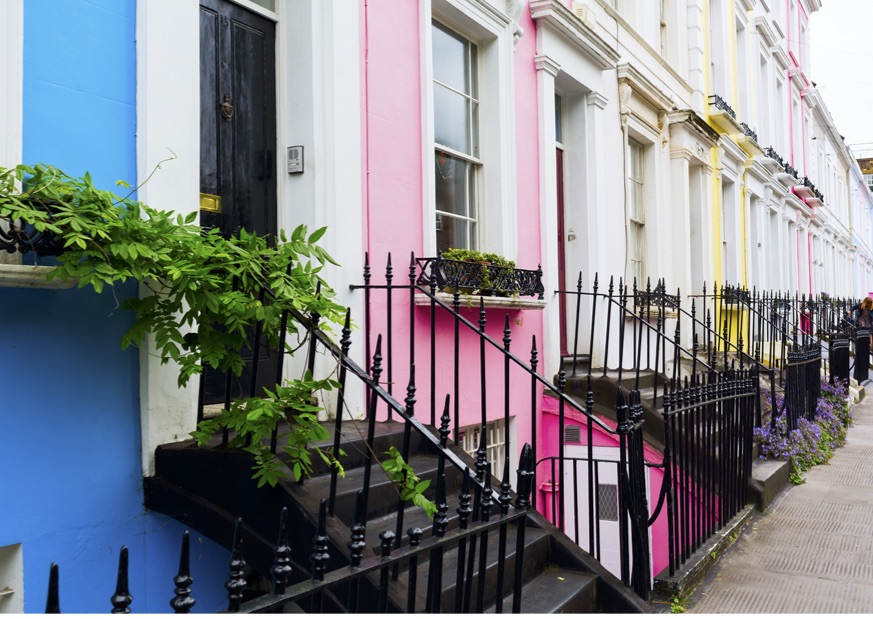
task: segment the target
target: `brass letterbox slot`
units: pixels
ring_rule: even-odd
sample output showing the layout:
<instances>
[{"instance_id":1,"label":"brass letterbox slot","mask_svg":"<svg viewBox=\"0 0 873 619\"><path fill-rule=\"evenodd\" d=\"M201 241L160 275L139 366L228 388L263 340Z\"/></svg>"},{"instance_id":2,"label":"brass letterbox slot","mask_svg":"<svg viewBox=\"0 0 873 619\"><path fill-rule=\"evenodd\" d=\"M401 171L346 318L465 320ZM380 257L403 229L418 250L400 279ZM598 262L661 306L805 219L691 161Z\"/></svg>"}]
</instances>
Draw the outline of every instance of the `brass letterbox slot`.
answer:
<instances>
[{"instance_id":1,"label":"brass letterbox slot","mask_svg":"<svg viewBox=\"0 0 873 619\"><path fill-rule=\"evenodd\" d=\"M222 209L221 204L221 196L203 193L200 193L200 210L203 211L215 213L221 213Z\"/></svg>"}]
</instances>

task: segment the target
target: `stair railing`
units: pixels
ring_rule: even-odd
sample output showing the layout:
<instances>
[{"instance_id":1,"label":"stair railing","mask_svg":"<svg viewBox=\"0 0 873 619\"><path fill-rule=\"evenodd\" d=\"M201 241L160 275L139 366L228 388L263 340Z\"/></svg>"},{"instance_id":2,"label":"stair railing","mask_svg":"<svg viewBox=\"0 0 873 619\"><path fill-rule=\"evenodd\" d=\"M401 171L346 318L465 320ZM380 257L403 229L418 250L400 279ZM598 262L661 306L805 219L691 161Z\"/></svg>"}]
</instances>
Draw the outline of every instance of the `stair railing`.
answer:
<instances>
[{"instance_id":1,"label":"stair railing","mask_svg":"<svg viewBox=\"0 0 873 619\"><path fill-rule=\"evenodd\" d=\"M405 548L394 550L394 532L389 529L380 532L380 556L363 557L363 532L358 525L351 527L348 545L352 550L346 565L328 569L342 562L329 554L330 540L327 534L327 498L321 501L311 548L311 574L305 579L294 573L288 558L292 550L289 541L288 508L281 508L270 591L243 602L243 592L258 583L248 581L244 548L245 527L241 518L236 519L225 587L227 591L227 613L293 612L302 610L311 613L334 612L431 612L444 612L448 606L441 598L441 557L447 547L455 547L479 539L485 542L489 534L499 534L498 559L503 569L508 555L508 530L513 527L516 533L512 558L511 606L504 608L503 570L495 592L494 612L521 612L526 522L530 508L533 461L529 444L522 448L515 500L508 490L508 481L500 490L496 512L492 517L489 512L490 491L477 498L473 508L487 513L477 522L449 532L443 530L424 540L421 529L411 527L406 533L410 541ZM181 539L179 568L172 580L174 594L168 605L178 614L188 614L195 605L190 558L190 536L186 530ZM109 597L113 613L130 613L135 597L130 590L128 574L129 554L127 545L120 548L115 592ZM456 611L483 613L486 609L483 563L487 562L487 545L482 543L480 553L480 569L477 575L479 596L474 606L465 606L458 588ZM46 613L61 613L59 566L53 563L49 575ZM424 559L429 560L426 579L427 601L423 608L417 601L419 566ZM447 508L444 475L437 486L438 519L446 519ZM359 594L361 583L378 582L376 602L366 603ZM408 585L405 591L391 583L391 572L403 569ZM470 591L475 575L459 566L458 577ZM469 504L467 483L458 501ZM396 588L394 606L390 602L392 586ZM485 489L492 490L488 481Z\"/></svg>"},{"instance_id":2,"label":"stair railing","mask_svg":"<svg viewBox=\"0 0 873 619\"><path fill-rule=\"evenodd\" d=\"M503 318L502 338L496 339L486 332L488 320L484 299L480 296L475 304L470 302L472 297L463 294L462 289L474 290L475 286L450 275L451 271L440 270L438 259L418 259L410 255L409 286L399 285L386 275L384 284L373 282L367 255L364 283L350 288L365 291L365 303L372 303L372 291L383 290L388 301L394 293L403 290L409 295L410 313L409 321L410 329L409 358L415 360L416 307L428 308L430 384L426 386L431 394L430 424L435 425L437 412L434 394L438 391L436 371L437 363L437 345L436 328L438 317L443 315L449 318L452 327L451 352L453 393L451 400L454 404L453 416L444 408L442 419L453 418L455 441L459 439L460 400L461 333L471 334L475 345L468 350L479 350L464 361L478 361L480 421L480 445L476 451L477 475L484 477L487 464L486 455L488 448L486 424L495 417L489 414L486 350L496 351L502 361L503 379L500 383L504 398L503 417L504 427L509 429L511 371L520 371L530 383L531 430L532 456L536 458L539 400L542 389L553 391L558 401L560 432L563 436L568 411L583 416L603 432L615 436L616 443L621 441L622 433L643 432L637 425L621 430L605 424L593 414L593 398L589 407L580 406L564 392L566 374L561 371L556 385L537 371L538 359L536 336L531 337L530 362L520 358L510 347L512 337L508 313ZM631 554L648 553L647 531L644 542L639 532L632 537L625 561L630 561ZM640 501L632 497L629 478L622 485L621 492L628 510L640 509ZM630 319L633 313L627 306L629 296L623 286L621 297L611 305ZM650 574L644 588L640 583L637 593L646 600L650 595ZM638 475L639 467L632 467L631 458L637 458L636 452L628 451L628 465ZM561 448L558 462L559 476L563 476L564 456ZM476 323L463 315L462 308L476 313ZM386 313L384 318L387 332L395 330ZM561 492L557 500L563 513L566 498ZM535 285L529 287L534 297L540 295ZM556 525L563 531L566 525L561 518ZM631 576L627 573L626 584L631 585ZM513 300L505 302L511 310ZM526 271L536 275L540 271Z\"/></svg>"}]
</instances>

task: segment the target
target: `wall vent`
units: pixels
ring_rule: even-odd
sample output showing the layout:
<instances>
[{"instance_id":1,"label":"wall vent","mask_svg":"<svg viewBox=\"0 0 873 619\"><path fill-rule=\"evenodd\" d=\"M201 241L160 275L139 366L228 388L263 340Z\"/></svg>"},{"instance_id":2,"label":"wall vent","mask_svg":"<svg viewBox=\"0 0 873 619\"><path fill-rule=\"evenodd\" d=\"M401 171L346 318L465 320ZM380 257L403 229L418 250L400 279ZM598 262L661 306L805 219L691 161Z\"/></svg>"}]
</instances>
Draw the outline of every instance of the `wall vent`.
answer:
<instances>
[{"instance_id":1,"label":"wall vent","mask_svg":"<svg viewBox=\"0 0 873 619\"><path fill-rule=\"evenodd\" d=\"M581 443L581 426L575 425L565 426L564 439L565 443Z\"/></svg>"},{"instance_id":2,"label":"wall vent","mask_svg":"<svg viewBox=\"0 0 873 619\"><path fill-rule=\"evenodd\" d=\"M596 17L591 7L587 4L573 1L572 9L577 18L585 24L589 29L594 29L596 25Z\"/></svg>"}]
</instances>

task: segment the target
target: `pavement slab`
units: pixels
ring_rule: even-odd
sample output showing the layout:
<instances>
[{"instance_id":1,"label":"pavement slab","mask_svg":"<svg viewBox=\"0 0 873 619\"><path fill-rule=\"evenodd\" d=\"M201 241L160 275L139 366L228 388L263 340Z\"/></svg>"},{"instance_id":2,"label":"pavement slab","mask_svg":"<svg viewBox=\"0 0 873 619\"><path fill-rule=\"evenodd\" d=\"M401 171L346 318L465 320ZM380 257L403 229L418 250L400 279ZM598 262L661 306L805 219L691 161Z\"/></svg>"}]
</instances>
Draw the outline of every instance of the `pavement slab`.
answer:
<instances>
[{"instance_id":1,"label":"pavement slab","mask_svg":"<svg viewBox=\"0 0 873 619\"><path fill-rule=\"evenodd\" d=\"M873 398L866 398L853 409L855 424L849 430L846 445L837 450L829 463L815 467L804 474L806 484L790 485L763 514L756 514L737 540L688 600L686 613L873 613Z\"/></svg>"}]
</instances>

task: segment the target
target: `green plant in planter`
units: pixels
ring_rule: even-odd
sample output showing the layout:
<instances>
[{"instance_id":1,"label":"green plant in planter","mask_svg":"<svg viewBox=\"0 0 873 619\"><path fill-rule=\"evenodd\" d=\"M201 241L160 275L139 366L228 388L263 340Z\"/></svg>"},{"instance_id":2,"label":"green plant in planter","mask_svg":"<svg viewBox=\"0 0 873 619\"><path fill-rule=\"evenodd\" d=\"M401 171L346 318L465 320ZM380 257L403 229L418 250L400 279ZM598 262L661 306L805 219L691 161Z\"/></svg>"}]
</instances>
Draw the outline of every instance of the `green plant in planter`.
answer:
<instances>
[{"instance_id":1,"label":"green plant in planter","mask_svg":"<svg viewBox=\"0 0 873 619\"><path fill-rule=\"evenodd\" d=\"M440 256L444 259L462 262L478 263L482 265L479 270L480 284L478 293L484 295L496 294L500 296L510 296L517 295L517 291L495 288L492 276L493 272L490 267L501 267L498 272L500 279L512 279L516 265L514 261L507 259L499 254L459 248L451 248L441 252ZM472 288L465 293L473 293Z\"/></svg>"},{"instance_id":2,"label":"green plant in planter","mask_svg":"<svg viewBox=\"0 0 873 619\"><path fill-rule=\"evenodd\" d=\"M47 165L19 166L13 169L0 168L0 221L19 222L55 234L63 248L48 279L77 280L79 287L91 286L96 292L134 278L152 292L148 297L123 299L119 305L134 312L135 321L122 338L122 347L140 346L151 333L162 362L177 362L180 387L202 372L204 364L240 375L244 365L241 352L249 346L247 330L260 322L270 346L278 349L281 317L285 308L320 315L326 328L344 320L344 308L335 302L333 292L319 274L325 263L334 261L317 243L325 228L309 233L303 225L296 228L289 237L280 232L278 243L244 231L236 238L223 238L218 230L205 230L196 224L197 213L183 217L95 187L88 174L75 178ZM316 380L307 375L267 392L263 398L239 398L218 418L204 421L193 436L203 445L213 433L225 427L236 431L241 445L251 438L248 450L255 458L255 475L260 485L277 483L282 470L276 457L260 444L286 417L291 423L280 439L296 479L310 472L309 448L337 467L335 455L320 451L311 444L327 435L315 417L321 407L313 403L311 394L338 387L332 378ZM273 292L272 302L263 303L258 296L265 285ZM289 323L289 332L295 332L295 325Z\"/></svg>"}]
</instances>

